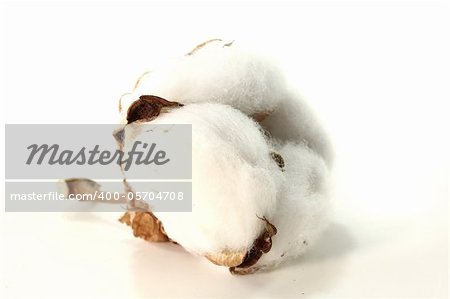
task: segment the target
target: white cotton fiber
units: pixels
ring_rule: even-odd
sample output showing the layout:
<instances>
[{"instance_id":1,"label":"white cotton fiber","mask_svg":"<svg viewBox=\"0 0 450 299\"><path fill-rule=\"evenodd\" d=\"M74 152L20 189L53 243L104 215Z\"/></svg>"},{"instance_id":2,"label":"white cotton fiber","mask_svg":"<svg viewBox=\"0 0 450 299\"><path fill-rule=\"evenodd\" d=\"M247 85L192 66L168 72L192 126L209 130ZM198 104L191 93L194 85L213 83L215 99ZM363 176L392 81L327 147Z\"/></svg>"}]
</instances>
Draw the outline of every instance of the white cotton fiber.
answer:
<instances>
[{"instance_id":1,"label":"white cotton fiber","mask_svg":"<svg viewBox=\"0 0 450 299\"><path fill-rule=\"evenodd\" d=\"M182 103L215 102L230 105L248 115L270 112L275 108L281 99L284 88L284 79L279 69L262 56L254 53L234 43L230 45L228 42L214 41L197 50L191 55L186 55L163 64L149 72L139 80L136 90L131 94L122 97L122 106L127 107L141 95L146 94L159 96L171 101L176 101Z\"/></svg>"},{"instance_id":2,"label":"white cotton fiber","mask_svg":"<svg viewBox=\"0 0 450 299\"><path fill-rule=\"evenodd\" d=\"M280 142L288 142L303 143L318 154L331 166L333 159L333 154L330 142L326 133L318 121L312 110L295 91L286 91L286 95L280 102L276 109L261 122L261 126L265 128L273 137Z\"/></svg>"},{"instance_id":3,"label":"white cotton fiber","mask_svg":"<svg viewBox=\"0 0 450 299\"><path fill-rule=\"evenodd\" d=\"M331 147L324 131L309 107L292 87L287 84L281 69L277 67L266 57L242 46L236 42L230 43L218 40L206 44L190 55L186 55L162 64L139 79L136 89L131 93L123 96L121 102L123 119L126 118L127 108L142 95L156 95L165 99L185 104L204 102L209 102L227 104L256 119L264 119L261 125L269 131L273 138L282 141L304 142L323 157L330 165L332 160L332 152Z\"/></svg>"},{"instance_id":4,"label":"white cotton fiber","mask_svg":"<svg viewBox=\"0 0 450 299\"><path fill-rule=\"evenodd\" d=\"M168 236L188 250L197 254L211 254L225 250L237 250L248 249L264 228L264 222L257 217L266 217L270 219L275 211L277 194L283 179L281 170L270 156L271 150L258 124L239 111L229 106L218 104L205 103L187 105L162 114L150 124L192 124L192 175L193 201L192 212L154 213L161 221ZM126 128L126 144L130 145L137 140L149 143L152 135L136 126L133 132ZM129 185L134 186L131 180Z\"/></svg>"},{"instance_id":5,"label":"white cotton fiber","mask_svg":"<svg viewBox=\"0 0 450 299\"><path fill-rule=\"evenodd\" d=\"M327 224L327 210L329 195L329 171L323 159L303 144L288 143L279 150L285 161L285 180L278 194L278 198L276 211L273 217L273 223L277 227L278 233L272 237L272 249L267 254L263 255L258 264L262 267L274 265L284 260L288 260L301 254L314 244Z\"/></svg>"}]
</instances>

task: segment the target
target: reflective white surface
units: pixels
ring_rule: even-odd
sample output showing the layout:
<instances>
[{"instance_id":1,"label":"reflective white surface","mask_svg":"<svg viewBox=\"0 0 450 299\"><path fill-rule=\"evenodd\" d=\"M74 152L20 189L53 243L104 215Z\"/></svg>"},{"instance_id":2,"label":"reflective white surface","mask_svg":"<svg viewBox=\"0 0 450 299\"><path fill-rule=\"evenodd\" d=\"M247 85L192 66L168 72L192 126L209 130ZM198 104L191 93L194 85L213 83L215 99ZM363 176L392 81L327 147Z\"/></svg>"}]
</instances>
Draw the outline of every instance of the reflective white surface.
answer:
<instances>
[{"instance_id":1,"label":"reflective white surface","mask_svg":"<svg viewBox=\"0 0 450 299\"><path fill-rule=\"evenodd\" d=\"M122 298L181 297L255 298L259 297L330 298L447 298L448 284L448 117L448 7L443 2L383 3L311 2L300 4L223 4L219 5L143 4L115 4L106 9L104 4L9 4L1 9L2 34L1 39L1 113L3 123L104 123L116 121L117 98L123 93L130 90L136 78L162 58L177 56L198 42L217 36L258 43L277 56L302 93L313 105L329 130L336 149L334 212L330 226L320 242L303 257L271 272L241 277L231 276L226 268L220 268L171 244L152 244L133 237L129 229L117 221L117 214L44 214L0 213L0 298L69 297Z\"/></svg>"}]
</instances>

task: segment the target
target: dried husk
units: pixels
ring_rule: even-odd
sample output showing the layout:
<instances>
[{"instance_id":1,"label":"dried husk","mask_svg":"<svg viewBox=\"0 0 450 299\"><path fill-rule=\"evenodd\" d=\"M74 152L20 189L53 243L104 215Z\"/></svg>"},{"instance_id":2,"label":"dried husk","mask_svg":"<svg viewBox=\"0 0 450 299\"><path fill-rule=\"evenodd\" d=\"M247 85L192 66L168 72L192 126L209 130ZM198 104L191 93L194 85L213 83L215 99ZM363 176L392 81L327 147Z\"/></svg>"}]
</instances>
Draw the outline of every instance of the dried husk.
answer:
<instances>
[{"instance_id":1,"label":"dried husk","mask_svg":"<svg viewBox=\"0 0 450 299\"><path fill-rule=\"evenodd\" d=\"M221 39L214 38L216 39L211 39L199 44L193 48L190 52L186 54L186 56L190 56L197 52L197 51L201 49L205 46L213 42L218 42L223 40ZM225 46L231 46L233 42L233 41L231 42L224 45Z\"/></svg>"},{"instance_id":2,"label":"dried husk","mask_svg":"<svg viewBox=\"0 0 450 299\"><path fill-rule=\"evenodd\" d=\"M264 217L259 219L263 220L265 223L265 228L258 238L254 241L253 245L247 252L241 264L237 266L230 267L229 270L232 274L243 275L249 274L253 273L260 268L254 265L256 264L263 254L267 253L271 250L272 244L272 238L277 232L276 227L272 224Z\"/></svg>"},{"instance_id":3,"label":"dried husk","mask_svg":"<svg viewBox=\"0 0 450 299\"><path fill-rule=\"evenodd\" d=\"M205 257L210 261L216 265L230 267L234 267L239 266L243 262L245 257L247 253L247 250L243 249L239 251L234 251L226 250L216 253L206 254Z\"/></svg>"},{"instance_id":4,"label":"dried husk","mask_svg":"<svg viewBox=\"0 0 450 299\"><path fill-rule=\"evenodd\" d=\"M170 241L170 239L165 232L161 222L149 211L127 211L119 220L119 221L131 227L133 231L134 236L143 239L147 241L156 242L166 242Z\"/></svg>"}]
</instances>

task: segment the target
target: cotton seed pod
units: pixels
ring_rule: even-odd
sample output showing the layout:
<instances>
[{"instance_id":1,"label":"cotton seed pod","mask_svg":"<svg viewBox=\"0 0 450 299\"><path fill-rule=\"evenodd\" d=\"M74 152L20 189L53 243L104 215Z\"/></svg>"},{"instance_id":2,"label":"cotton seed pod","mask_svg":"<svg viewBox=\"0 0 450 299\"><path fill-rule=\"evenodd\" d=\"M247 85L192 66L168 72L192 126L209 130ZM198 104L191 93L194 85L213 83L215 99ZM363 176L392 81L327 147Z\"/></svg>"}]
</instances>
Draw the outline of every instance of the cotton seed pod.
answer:
<instances>
[{"instance_id":1,"label":"cotton seed pod","mask_svg":"<svg viewBox=\"0 0 450 299\"><path fill-rule=\"evenodd\" d=\"M283 172L272 156L273 149L256 122L239 111L229 106L219 104L204 103L200 104L190 104L160 115L151 121L151 124L192 124L192 212L181 213L153 212L161 222L168 237L192 253L204 256L216 264L231 267L237 267L245 261L246 257L253 258L255 264L262 255L257 256L247 254L254 251L269 252L266 244L271 244L271 238L277 231L269 224L277 207L277 194L283 183ZM137 125L126 125L124 132L124 150L127 151L135 141L149 142L152 134L142 129L141 123ZM133 189L133 182L129 180L129 185Z\"/></svg>"},{"instance_id":2,"label":"cotton seed pod","mask_svg":"<svg viewBox=\"0 0 450 299\"><path fill-rule=\"evenodd\" d=\"M329 169L334 156L328 138L312 111L293 88L286 83L279 69L266 59L240 47L235 43L212 40L199 45L183 57L165 64L141 77L138 81L133 92L123 97L120 104L123 123L131 123L125 131L123 146L129 145L136 140L145 141L148 137L138 129L141 123L193 123L193 213L154 213L147 211L151 223L140 237L151 239L147 234L151 235L156 223L160 223L162 232L192 253L204 256L215 264L229 267L232 274L249 274L259 270L268 268L300 255L314 243L326 225ZM137 113L142 120L134 124L130 112L141 96L155 102Z\"/></svg>"},{"instance_id":3,"label":"cotton seed pod","mask_svg":"<svg viewBox=\"0 0 450 299\"><path fill-rule=\"evenodd\" d=\"M123 97L120 106L124 126L114 133L121 150L128 151L135 141L150 143L152 136L143 129L143 124L192 124L192 170L193 203L192 212L181 213L155 212L145 203L133 201L135 211L129 211L119 220L131 227L135 236L154 242L176 242L192 253L203 256L216 265L228 267L232 274L248 274L275 266L282 262L299 256L317 240L326 225L329 177L329 170L332 160L331 146L325 133L312 112L297 93L286 84L278 69L262 57L220 40L213 40L201 44L181 58L144 75L138 82L134 91ZM100 186L88 179L66 180L65 190L74 193L91 193ZM124 180L126 192L137 191L132 181Z\"/></svg>"}]
</instances>

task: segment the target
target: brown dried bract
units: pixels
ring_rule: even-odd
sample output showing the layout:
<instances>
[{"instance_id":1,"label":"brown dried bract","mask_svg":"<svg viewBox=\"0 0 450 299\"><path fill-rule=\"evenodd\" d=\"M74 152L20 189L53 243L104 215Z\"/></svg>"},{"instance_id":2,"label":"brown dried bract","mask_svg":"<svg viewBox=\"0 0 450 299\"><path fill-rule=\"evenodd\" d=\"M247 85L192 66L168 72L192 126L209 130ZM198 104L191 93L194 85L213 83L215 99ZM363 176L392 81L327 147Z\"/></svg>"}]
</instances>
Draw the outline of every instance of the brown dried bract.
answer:
<instances>
[{"instance_id":1,"label":"brown dried bract","mask_svg":"<svg viewBox=\"0 0 450 299\"><path fill-rule=\"evenodd\" d=\"M277 232L276 227L272 224L264 217L259 219L263 220L265 223L265 229L263 233L255 240L251 248L247 252L243 261L241 264L235 267L230 267L229 269L232 274L237 274L242 275L254 273L259 268L254 266L258 261L264 253L268 253L271 249L272 245L272 238Z\"/></svg>"},{"instance_id":2,"label":"brown dried bract","mask_svg":"<svg viewBox=\"0 0 450 299\"><path fill-rule=\"evenodd\" d=\"M243 261L246 255L246 250L244 249L239 251L235 251L225 250L217 254L208 254L204 256L213 263L220 266L233 267L240 265Z\"/></svg>"},{"instance_id":3,"label":"brown dried bract","mask_svg":"<svg viewBox=\"0 0 450 299\"><path fill-rule=\"evenodd\" d=\"M127 95L130 95L136 90L140 83L143 78L149 74L150 74L150 71L146 71L140 76L139 77L136 81L134 86L131 92L129 92L125 93L120 96L118 104L119 112L122 112L122 98Z\"/></svg>"},{"instance_id":4,"label":"brown dried bract","mask_svg":"<svg viewBox=\"0 0 450 299\"><path fill-rule=\"evenodd\" d=\"M155 242L166 242L170 240L165 232L161 222L151 212L143 211L138 211L134 212L127 212L118 220L121 222L126 224L132 228L134 236L141 238L148 241Z\"/></svg>"},{"instance_id":5,"label":"brown dried bract","mask_svg":"<svg viewBox=\"0 0 450 299\"><path fill-rule=\"evenodd\" d=\"M172 102L157 96L151 95L142 95L139 99L132 103L127 112L127 122L128 124L136 121L143 120L149 121L157 117L161 112L165 108L181 107L183 104L176 102Z\"/></svg>"},{"instance_id":6,"label":"brown dried bract","mask_svg":"<svg viewBox=\"0 0 450 299\"><path fill-rule=\"evenodd\" d=\"M141 238L148 241L155 242L165 242L169 241L175 243L167 235L165 231L162 223L151 211L149 205L142 201L136 201L134 197L128 202L128 208L132 210L125 213L119 220L121 222L131 227L133 231L134 236ZM134 196L134 191L128 183L126 179L123 180L125 191L128 193L127 198L131 192Z\"/></svg>"},{"instance_id":7,"label":"brown dried bract","mask_svg":"<svg viewBox=\"0 0 450 299\"><path fill-rule=\"evenodd\" d=\"M208 40L198 45L192 50L188 53L185 55L188 56L192 55L196 52L208 44L212 42L221 41L223 40L220 39L212 39Z\"/></svg>"}]
</instances>

